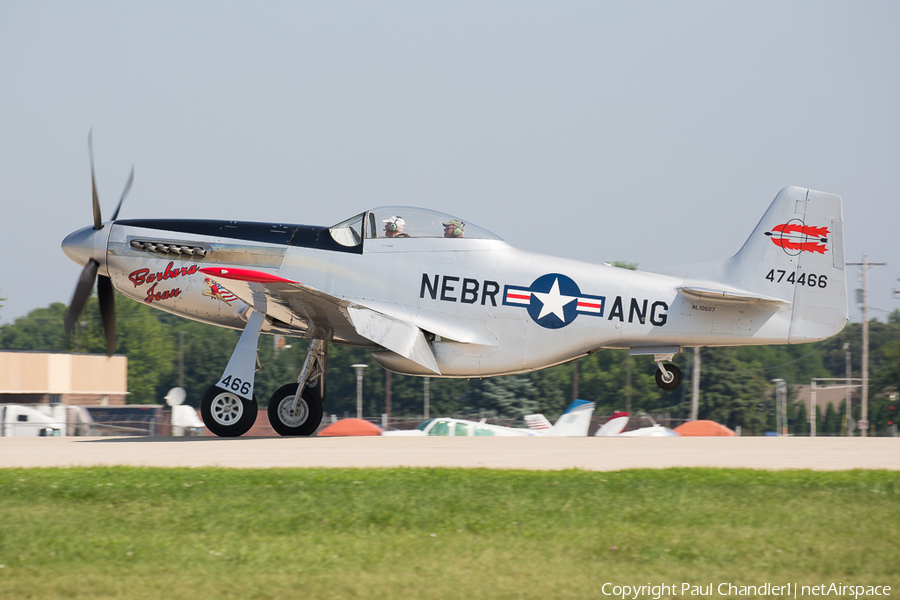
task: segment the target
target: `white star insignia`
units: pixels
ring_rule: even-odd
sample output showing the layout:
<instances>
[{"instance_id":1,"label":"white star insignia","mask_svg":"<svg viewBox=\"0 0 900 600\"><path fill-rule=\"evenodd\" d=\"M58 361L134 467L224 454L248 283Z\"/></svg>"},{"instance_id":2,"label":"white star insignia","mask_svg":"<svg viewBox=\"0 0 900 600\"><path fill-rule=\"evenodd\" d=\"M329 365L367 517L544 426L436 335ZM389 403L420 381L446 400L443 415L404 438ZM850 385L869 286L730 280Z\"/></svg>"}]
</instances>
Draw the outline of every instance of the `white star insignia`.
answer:
<instances>
[{"instance_id":1,"label":"white star insignia","mask_svg":"<svg viewBox=\"0 0 900 600\"><path fill-rule=\"evenodd\" d=\"M550 291L547 293L531 292L542 304L542 308L538 319L541 319L551 313L557 315L561 321L565 322L564 307L574 301L577 301L577 297L565 296L560 294L558 282L558 278L555 279Z\"/></svg>"}]
</instances>

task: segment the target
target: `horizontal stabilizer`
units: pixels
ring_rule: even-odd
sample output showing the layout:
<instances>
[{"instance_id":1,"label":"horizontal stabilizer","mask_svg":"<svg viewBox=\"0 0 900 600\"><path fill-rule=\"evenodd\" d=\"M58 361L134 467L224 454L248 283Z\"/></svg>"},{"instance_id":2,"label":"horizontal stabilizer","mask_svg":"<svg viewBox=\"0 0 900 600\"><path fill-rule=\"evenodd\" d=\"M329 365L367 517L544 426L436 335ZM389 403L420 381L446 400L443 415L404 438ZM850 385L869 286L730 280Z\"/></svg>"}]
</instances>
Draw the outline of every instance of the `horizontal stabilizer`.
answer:
<instances>
[{"instance_id":1,"label":"horizontal stabilizer","mask_svg":"<svg viewBox=\"0 0 900 600\"><path fill-rule=\"evenodd\" d=\"M840 196L790 185L780 191L740 250L728 259L667 269L664 274L682 278L681 298L719 304L726 308L748 308L756 314L737 316L733 319L707 316L712 336L699 345L717 345L715 338L724 340L733 335L735 341L749 333L756 343L803 343L827 339L841 331L848 319L848 301L844 249L842 202Z\"/></svg>"},{"instance_id":2,"label":"horizontal stabilizer","mask_svg":"<svg viewBox=\"0 0 900 600\"><path fill-rule=\"evenodd\" d=\"M755 304L773 306L782 306L789 307L792 303L786 300L760 294L739 290L721 290L699 287L683 287L678 290L690 298L707 302L730 304L744 304L748 303Z\"/></svg>"}]
</instances>

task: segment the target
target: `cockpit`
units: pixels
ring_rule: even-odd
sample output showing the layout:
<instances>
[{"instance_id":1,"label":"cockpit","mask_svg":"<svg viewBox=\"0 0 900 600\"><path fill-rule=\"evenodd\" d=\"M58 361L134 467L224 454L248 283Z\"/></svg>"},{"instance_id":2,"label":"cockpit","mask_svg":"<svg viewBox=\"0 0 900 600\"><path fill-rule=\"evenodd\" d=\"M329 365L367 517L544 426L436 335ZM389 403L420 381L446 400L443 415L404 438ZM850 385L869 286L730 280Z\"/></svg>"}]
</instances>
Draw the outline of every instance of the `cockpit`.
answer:
<instances>
[{"instance_id":1,"label":"cockpit","mask_svg":"<svg viewBox=\"0 0 900 600\"><path fill-rule=\"evenodd\" d=\"M334 240L343 246L352 247L359 245L366 239L392 238L396 239L435 238L501 240L498 236L478 226L444 213L426 209L401 206L378 207L357 215L328 228Z\"/></svg>"}]
</instances>

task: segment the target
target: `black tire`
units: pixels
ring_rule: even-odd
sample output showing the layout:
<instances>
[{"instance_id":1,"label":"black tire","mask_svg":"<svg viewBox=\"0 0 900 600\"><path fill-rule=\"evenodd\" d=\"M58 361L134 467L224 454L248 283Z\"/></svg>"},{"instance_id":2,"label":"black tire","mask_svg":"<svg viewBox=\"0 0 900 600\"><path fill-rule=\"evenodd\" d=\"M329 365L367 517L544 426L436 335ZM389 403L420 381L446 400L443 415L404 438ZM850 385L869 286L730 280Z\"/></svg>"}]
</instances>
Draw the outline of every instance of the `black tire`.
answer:
<instances>
[{"instance_id":1,"label":"black tire","mask_svg":"<svg viewBox=\"0 0 900 600\"><path fill-rule=\"evenodd\" d=\"M211 386L204 395L201 404L201 416L204 423L211 432L220 437L238 437L246 433L255 423L258 412L258 405L255 397L249 401L238 396L232 392L216 386Z\"/></svg>"},{"instance_id":2,"label":"black tire","mask_svg":"<svg viewBox=\"0 0 900 600\"><path fill-rule=\"evenodd\" d=\"M280 436L310 436L318 429L323 417L323 404L315 390L305 387L296 411L292 413L290 409L298 384L292 383L281 387L270 398L267 409L270 425Z\"/></svg>"},{"instance_id":3,"label":"black tire","mask_svg":"<svg viewBox=\"0 0 900 600\"><path fill-rule=\"evenodd\" d=\"M675 364L665 364L664 367L673 377L671 381L667 382L663 380L663 376L658 367L655 374L657 385L664 390L669 391L676 389L682 383L682 372Z\"/></svg>"}]
</instances>

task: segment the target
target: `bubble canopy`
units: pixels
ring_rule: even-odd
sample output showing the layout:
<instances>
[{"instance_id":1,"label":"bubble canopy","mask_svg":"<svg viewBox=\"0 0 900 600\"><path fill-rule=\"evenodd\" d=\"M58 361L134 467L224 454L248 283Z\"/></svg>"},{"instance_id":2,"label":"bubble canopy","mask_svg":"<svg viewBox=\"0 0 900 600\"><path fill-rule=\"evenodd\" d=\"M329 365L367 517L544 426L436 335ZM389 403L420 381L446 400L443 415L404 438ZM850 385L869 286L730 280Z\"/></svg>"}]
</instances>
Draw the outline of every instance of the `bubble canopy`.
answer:
<instances>
[{"instance_id":1,"label":"bubble canopy","mask_svg":"<svg viewBox=\"0 0 900 600\"><path fill-rule=\"evenodd\" d=\"M345 246L355 246L362 243L363 239L390 238L398 240L412 238L442 238L449 237L458 239L502 240L498 236L476 225L448 214L433 210L404 206L387 206L373 209L354 216L333 226L329 230L333 238L339 243Z\"/></svg>"}]
</instances>

